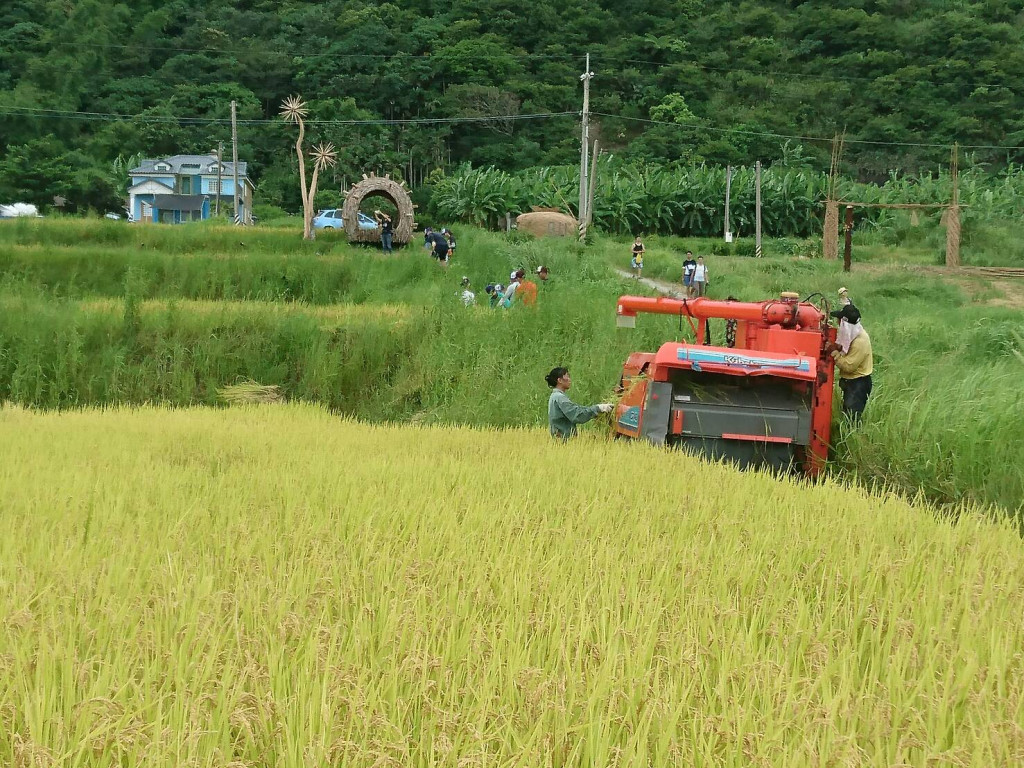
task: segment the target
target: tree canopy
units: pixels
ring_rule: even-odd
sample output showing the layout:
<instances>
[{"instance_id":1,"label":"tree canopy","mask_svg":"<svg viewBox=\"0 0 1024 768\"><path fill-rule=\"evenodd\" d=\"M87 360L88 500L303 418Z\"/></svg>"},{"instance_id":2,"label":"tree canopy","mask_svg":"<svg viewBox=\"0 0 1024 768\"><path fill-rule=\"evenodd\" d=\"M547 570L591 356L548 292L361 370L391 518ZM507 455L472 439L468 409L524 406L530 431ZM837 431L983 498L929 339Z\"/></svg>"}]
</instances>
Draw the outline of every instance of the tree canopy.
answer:
<instances>
[{"instance_id":1,"label":"tree canopy","mask_svg":"<svg viewBox=\"0 0 1024 768\"><path fill-rule=\"evenodd\" d=\"M274 120L283 98L301 93L311 112L311 138L334 142L342 153L326 187L374 169L420 180L436 169L467 162L515 170L539 164L564 164L578 158L578 115L585 53L591 53L593 132L606 150L651 165L773 162L795 152L818 170L829 167L827 138L846 130L846 172L862 179L883 179L892 169L915 173L946 163L952 142L969 145L973 163L998 168L1024 161L1024 151L1005 148L1024 143L1024 13L1009 1L861 0L790 2L735 0L544 0L522 4L503 0L398 0L376 3L354 0L74 0L6 0L0 12L0 195L47 204L55 193L67 196L73 205L100 208L116 205L118 191L112 163L119 157L205 151L230 140L229 102L239 102L240 158L249 161L263 200L298 209L290 128Z\"/></svg>"}]
</instances>

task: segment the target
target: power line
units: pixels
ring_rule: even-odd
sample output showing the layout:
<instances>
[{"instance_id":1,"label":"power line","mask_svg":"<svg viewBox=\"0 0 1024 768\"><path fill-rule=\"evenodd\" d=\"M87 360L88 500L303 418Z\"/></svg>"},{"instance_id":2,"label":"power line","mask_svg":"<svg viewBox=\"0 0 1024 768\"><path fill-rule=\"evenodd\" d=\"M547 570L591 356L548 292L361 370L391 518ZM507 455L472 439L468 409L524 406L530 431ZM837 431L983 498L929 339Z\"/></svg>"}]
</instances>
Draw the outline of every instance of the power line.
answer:
<instances>
[{"instance_id":1,"label":"power line","mask_svg":"<svg viewBox=\"0 0 1024 768\"><path fill-rule=\"evenodd\" d=\"M86 112L0 105L0 115L40 118L94 120L102 121L125 120L147 123L155 123L193 125L204 125L231 124L230 118L209 118L154 115L133 115L116 113ZM570 116L579 116L579 112L561 112L506 115L469 116L460 117L392 119L307 119L303 121L308 125L401 125L470 123L543 119ZM239 125L286 125L280 118L238 119Z\"/></svg>"},{"instance_id":2,"label":"power line","mask_svg":"<svg viewBox=\"0 0 1024 768\"><path fill-rule=\"evenodd\" d=\"M118 113L89 112L0 105L0 115L33 118L56 119L73 119L89 121L110 121L119 120L158 124L201 125L227 125L231 123L230 118L181 117L157 115L134 115ZM555 112L507 115L466 116L441 118L377 119L307 119L306 125L341 126L390 126L474 123L501 121L541 120L564 117L580 117L579 111ZM617 120L654 125L670 126L678 129L801 141L831 143L832 137L813 136L685 124L668 121L618 115L593 111L592 115ZM932 148L949 148L954 142L913 142L885 141L847 138L846 143L870 146ZM959 143L962 149L1013 151L1024 150L1024 146L1012 146ZM239 119L237 124L250 126L271 125L285 125L279 118Z\"/></svg>"},{"instance_id":3,"label":"power line","mask_svg":"<svg viewBox=\"0 0 1024 768\"><path fill-rule=\"evenodd\" d=\"M623 116L597 112L591 114L614 119L650 124L670 126L685 130L700 130L718 133L749 135L763 137L819 142L832 142L832 137L809 136L735 129L718 128L700 125L687 125L674 122ZM953 141L942 143L859 140L846 138L844 143L883 146L899 146L925 148L948 148L957 143ZM960 149L985 149L1010 151L1024 150L1024 146L976 145L959 143Z\"/></svg>"}]
</instances>

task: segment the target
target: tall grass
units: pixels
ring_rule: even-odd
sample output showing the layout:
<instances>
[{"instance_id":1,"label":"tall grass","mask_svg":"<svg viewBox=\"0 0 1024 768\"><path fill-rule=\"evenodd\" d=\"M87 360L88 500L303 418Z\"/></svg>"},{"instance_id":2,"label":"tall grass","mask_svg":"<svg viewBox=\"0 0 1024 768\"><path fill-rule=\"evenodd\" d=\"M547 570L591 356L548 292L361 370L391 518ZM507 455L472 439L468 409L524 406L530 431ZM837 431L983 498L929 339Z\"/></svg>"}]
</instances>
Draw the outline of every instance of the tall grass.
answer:
<instances>
[{"instance_id":1,"label":"tall grass","mask_svg":"<svg viewBox=\"0 0 1024 768\"><path fill-rule=\"evenodd\" d=\"M419 329L385 308L372 312L353 312L349 308L271 311L257 304L194 307L174 302L136 305L130 296L125 302L80 305L75 302L47 302L24 298L0 299L0 399L40 407L63 408L93 404L163 402L179 405L217 402L217 389L245 378L285 388L291 398L317 400L342 410L351 410L387 386L389 375L415 345Z\"/></svg>"},{"instance_id":2,"label":"tall grass","mask_svg":"<svg viewBox=\"0 0 1024 768\"><path fill-rule=\"evenodd\" d=\"M41 249L37 264L29 258L17 281L10 272L0 297L0 398L34 406L63 408L95 404L163 402L179 405L217 403L217 389L246 380L279 387L287 398L315 400L341 412L375 420L421 420L499 426L543 423L547 393L542 377L552 366L566 364L574 371L576 398L592 402L608 398L628 352L653 349L681 335L677 318L643 317L633 332L613 327L614 300L622 293L647 290L613 276L608 266L628 266L628 242L603 237L585 248L572 243L504 237L469 228L459 231L459 254L446 274L417 248L387 260L369 250L340 247L329 257L182 257L159 250L136 258L125 248L109 261L90 262L90 248ZM835 263L807 259L726 257L707 252L713 241L649 237L645 274L677 280L684 247L706 253L713 297L758 301L786 290L830 296L844 284L862 311L876 351L876 386L863 426L835 448L835 465L845 473L914 493L922 487L934 501L979 500L1018 510L1024 499L1024 455L1018 425L1024 422L1013 372L1019 369L1021 310L972 303L961 285L908 267L880 264L844 275ZM457 297L461 275L468 274L481 301L485 282L504 280L513 267L533 268L544 263L554 271L533 311L492 312L483 307L464 309ZM302 270L304 289L285 302L263 288L284 269ZM45 264L66 254L92 269L88 291L83 280L60 282L61 269ZM199 259L187 282L169 277L191 259ZM196 298L205 279L219 287L212 296ZM721 323L712 323L712 339L721 340ZM245 234L258 245L260 231Z\"/></svg>"},{"instance_id":3,"label":"tall grass","mask_svg":"<svg viewBox=\"0 0 1024 768\"><path fill-rule=\"evenodd\" d=\"M1015 531L970 512L949 524L924 507L827 483L818 487L698 462L681 454L584 438L568 446L553 443L543 431L378 427L342 422L318 407L270 406L256 409L93 411L59 414L0 409L0 475L5 501L0 523L1 764L17 766L345 766L808 765L1011 766L1020 759L1024 565Z\"/></svg>"}]
</instances>

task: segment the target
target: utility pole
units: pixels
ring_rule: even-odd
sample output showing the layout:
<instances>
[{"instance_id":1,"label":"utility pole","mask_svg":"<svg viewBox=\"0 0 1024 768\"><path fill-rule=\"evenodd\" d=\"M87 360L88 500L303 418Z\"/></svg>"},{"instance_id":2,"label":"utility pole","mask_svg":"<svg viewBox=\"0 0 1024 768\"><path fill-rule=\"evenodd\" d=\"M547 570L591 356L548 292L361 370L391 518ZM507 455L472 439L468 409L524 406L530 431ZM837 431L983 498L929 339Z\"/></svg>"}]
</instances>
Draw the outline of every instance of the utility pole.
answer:
<instances>
[{"instance_id":1,"label":"utility pole","mask_svg":"<svg viewBox=\"0 0 1024 768\"><path fill-rule=\"evenodd\" d=\"M244 223L239 214L238 167L237 125L236 112L236 101L232 100L231 105L232 138L233 162L233 188L234 216L238 224Z\"/></svg>"},{"instance_id":2,"label":"utility pole","mask_svg":"<svg viewBox=\"0 0 1024 768\"><path fill-rule=\"evenodd\" d=\"M220 201L222 189L222 166L223 142L218 142L217 153L217 162L218 166L217 171L217 183L215 209L215 216L219 218L220 208Z\"/></svg>"},{"instance_id":3,"label":"utility pole","mask_svg":"<svg viewBox=\"0 0 1024 768\"><path fill-rule=\"evenodd\" d=\"M730 215L730 204L731 182L732 171L731 166L727 166L726 177L725 203L724 220L724 239L726 243L731 242Z\"/></svg>"},{"instance_id":4,"label":"utility pole","mask_svg":"<svg viewBox=\"0 0 1024 768\"><path fill-rule=\"evenodd\" d=\"M762 240L761 217L761 165L760 161L756 161L755 168L755 208L755 255L758 259L762 257Z\"/></svg>"},{"instance_id":5,"label":"utility pole","mask_svg":"<svg viewBox=\"0 0 1024 768\"><path fill-rule=\"evenodd\" d=\"M586 218L581 222L580 233L580 240L584 241L593 221L593 207L596 190L598 150L598 141L593 142L593 154L590 165L588 170L589 176L588 182L589 186L586 208Z\"/></svg>"},{"instance_id":6,"label":"utility pole","mask_svg":"<svg viewBox=\"0 0 1024 768\"><path fill-rule=\"evenodd\" d=\"M590 69L590 57L588 52L586 56L586 64L585 71L580 77L584 87L584 94L582 118L581 141L580 190L579 197L578 220L582 235L587 212L586 210L588 189L587 179L588 173L589 147L589 91L590 81L594 74Z\"/></svg>"}]
</instances>

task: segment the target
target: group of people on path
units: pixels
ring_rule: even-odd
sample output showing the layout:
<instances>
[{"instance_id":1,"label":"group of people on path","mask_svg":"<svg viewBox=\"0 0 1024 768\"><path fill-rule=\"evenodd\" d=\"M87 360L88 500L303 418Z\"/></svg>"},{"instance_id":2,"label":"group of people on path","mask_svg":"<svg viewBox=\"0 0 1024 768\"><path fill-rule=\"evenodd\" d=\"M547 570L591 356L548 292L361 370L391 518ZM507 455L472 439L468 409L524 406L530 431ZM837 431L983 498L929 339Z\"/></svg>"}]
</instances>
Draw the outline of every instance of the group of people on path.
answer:
<instances>
[{"instance_id":1,"label":"group of people on path","mask_svg":"<svg viewBox=\"0 0 1024 768\"><path fill-rule=\"evenodd\" d=\"M688 298L705 297L709 280L709 273L703 257L699 256L694 260L693 252L688 250L682 265L682 275L681 280ZM640 236L636 236L631 249L630 265L634 278L639 279L642 275L644 256L646 249Z\"/></svg>"}]
</instances>

